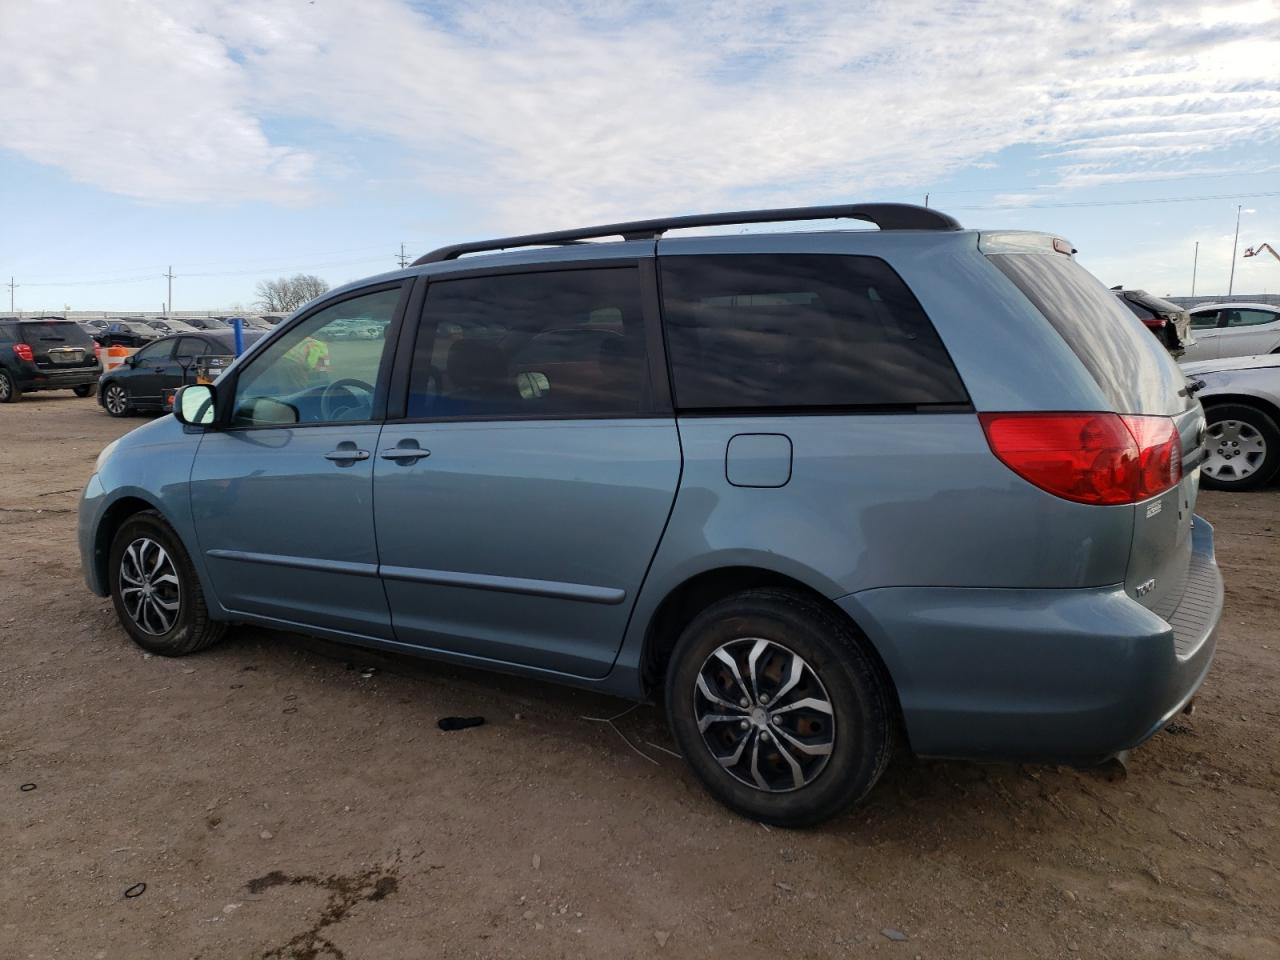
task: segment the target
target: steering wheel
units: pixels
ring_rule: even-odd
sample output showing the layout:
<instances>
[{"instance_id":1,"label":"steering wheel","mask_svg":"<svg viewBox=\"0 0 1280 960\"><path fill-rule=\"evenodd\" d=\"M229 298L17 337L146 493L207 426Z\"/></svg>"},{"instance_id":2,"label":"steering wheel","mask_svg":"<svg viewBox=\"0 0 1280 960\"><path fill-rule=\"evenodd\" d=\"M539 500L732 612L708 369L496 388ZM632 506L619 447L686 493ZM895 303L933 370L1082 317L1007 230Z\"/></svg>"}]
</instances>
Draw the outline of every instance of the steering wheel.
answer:
<instances>
[{"instance_id":1,"label":"steering wheel","mask_svg":"<svg viewBox=\"0 0 1280 960\"><path fill-rule=\"evenodd\" d=\"M352 387L368 394L367 402L371 409L375 389L373 385L357 379L344 378L332 382L324 386L320 395L321 412L323 421L332 422L342 419L342 414L358 405L361 401L352 393Z\"/></svg>"}]
</instances>

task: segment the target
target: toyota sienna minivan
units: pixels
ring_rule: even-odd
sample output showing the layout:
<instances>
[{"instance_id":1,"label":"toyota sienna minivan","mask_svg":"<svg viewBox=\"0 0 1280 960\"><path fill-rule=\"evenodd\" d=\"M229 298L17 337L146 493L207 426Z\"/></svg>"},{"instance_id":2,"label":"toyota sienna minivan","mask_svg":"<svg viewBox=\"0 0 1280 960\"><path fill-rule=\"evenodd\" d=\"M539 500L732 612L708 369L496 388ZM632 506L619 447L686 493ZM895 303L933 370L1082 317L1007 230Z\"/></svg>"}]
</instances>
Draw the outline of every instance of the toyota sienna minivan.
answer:
<instances>
[{"instance_id":1,"label":"toyota sienna minivan","mask_svg":"<svg viewBox=\"0 0 1280 960\"><path fill-rule=\"evenodd\" d=\"M936 209L874 204L706 215L611 225L443 247L402 270L339 288L296 312L209 385L185 386L171 415L139 428L103 450L80 504L80 544L89 588L112 599L124 628L144 650L177 657L209 647L231 623L254 624L558 681L631 698L662 698L680 751L715 798L760 821L797 827L831 817L871 790L897 742L917 755L1098 763L1143 743L1188 705L1210 666L1223 596L1210 525L1194 514L1206 421L1169 355L1054 235L966 229ZM680 228L826 219L866 220L880 229L678 236ZM336 336L357 322L378 336Z\"/></svg>"}]
</instances>

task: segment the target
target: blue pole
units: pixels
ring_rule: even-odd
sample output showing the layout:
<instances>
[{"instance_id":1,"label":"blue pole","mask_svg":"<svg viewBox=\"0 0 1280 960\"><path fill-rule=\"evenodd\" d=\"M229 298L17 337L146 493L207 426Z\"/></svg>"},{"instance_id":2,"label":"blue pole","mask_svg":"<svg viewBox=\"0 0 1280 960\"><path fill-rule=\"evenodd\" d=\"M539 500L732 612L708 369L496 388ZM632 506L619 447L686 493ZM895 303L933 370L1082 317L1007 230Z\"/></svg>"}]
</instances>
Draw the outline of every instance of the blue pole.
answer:
<instances>
[{"instance_id":1,"label":"blue pole","mask_svg":"<svg viewBox=\"0 0 1280 960\"><path fill-rule=\"evenodd\" d=\"M234 343L236 356L242 355L244 349L243 334L243 319L239 317L234 317L232 322L234 333Z\"/></svg>"}]
</instances>

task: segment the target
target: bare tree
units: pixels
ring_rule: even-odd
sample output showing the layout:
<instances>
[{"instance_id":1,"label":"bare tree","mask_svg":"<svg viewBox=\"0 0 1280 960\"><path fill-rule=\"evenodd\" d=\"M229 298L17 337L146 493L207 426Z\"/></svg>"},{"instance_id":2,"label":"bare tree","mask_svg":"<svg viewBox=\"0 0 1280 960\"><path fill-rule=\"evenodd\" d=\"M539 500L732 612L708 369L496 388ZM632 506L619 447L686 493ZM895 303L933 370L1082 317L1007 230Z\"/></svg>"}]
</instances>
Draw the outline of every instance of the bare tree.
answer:
<instances>
[{"instance_id":1,"label":"bare tree","mask_svg":"<svg viewBox=\"0 0 1280 960\"><path fill-rule=\"evenodd\" d=\"M292 309L320 296L329 290L329 284L317 276L298 273L293 276L289 281L294 294L297 300Z\"/></svg>"},{"instance_id":2,"label":"bare tree","mask_svg":"<svg viewBox=\"0 0 1280 960\"><path fill-rule=\"evenodd\" d=\"M268 312L290 312L327 291L329 287L327 283L317 276L298 273L292 277L283 277L272 280L259 281L255 289L258 306Z\"/></svg>"}]
</instances>

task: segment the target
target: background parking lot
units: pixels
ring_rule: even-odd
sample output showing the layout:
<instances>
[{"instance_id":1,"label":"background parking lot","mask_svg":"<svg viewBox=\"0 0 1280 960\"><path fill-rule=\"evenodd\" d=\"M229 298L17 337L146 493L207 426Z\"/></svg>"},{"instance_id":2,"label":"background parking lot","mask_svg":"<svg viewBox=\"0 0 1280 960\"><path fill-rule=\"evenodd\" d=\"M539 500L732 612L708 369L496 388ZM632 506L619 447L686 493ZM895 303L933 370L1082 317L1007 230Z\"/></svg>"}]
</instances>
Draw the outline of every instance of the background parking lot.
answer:
<instances>
[{"instance_id":1,"label":"background parking lot","mask_svg":"<svg viewBox=\"0 0 1280 960\"><path fill-rule=\"evenodd\" d=\"M699 788L676 756L659 710L540 684L243 628L209 653L179 661L146 656L126 638L109 605L83 588L74 537L76 498L102 446L142 421L109 419L92 400L47 393L0 410L0 902L0 956L9 957L641 957L651 956L1128 957L1280 957L1280 491L1200 495L1200 510L1215 526L1227 597L1217 659L1195 711L1135 753L1127 779L1062 768L898 759L864 806L814 831L771 830L728 813ZM435 724L444 715L485 715L486 726L445 734Z\"/></svg>"}]
</instances>

